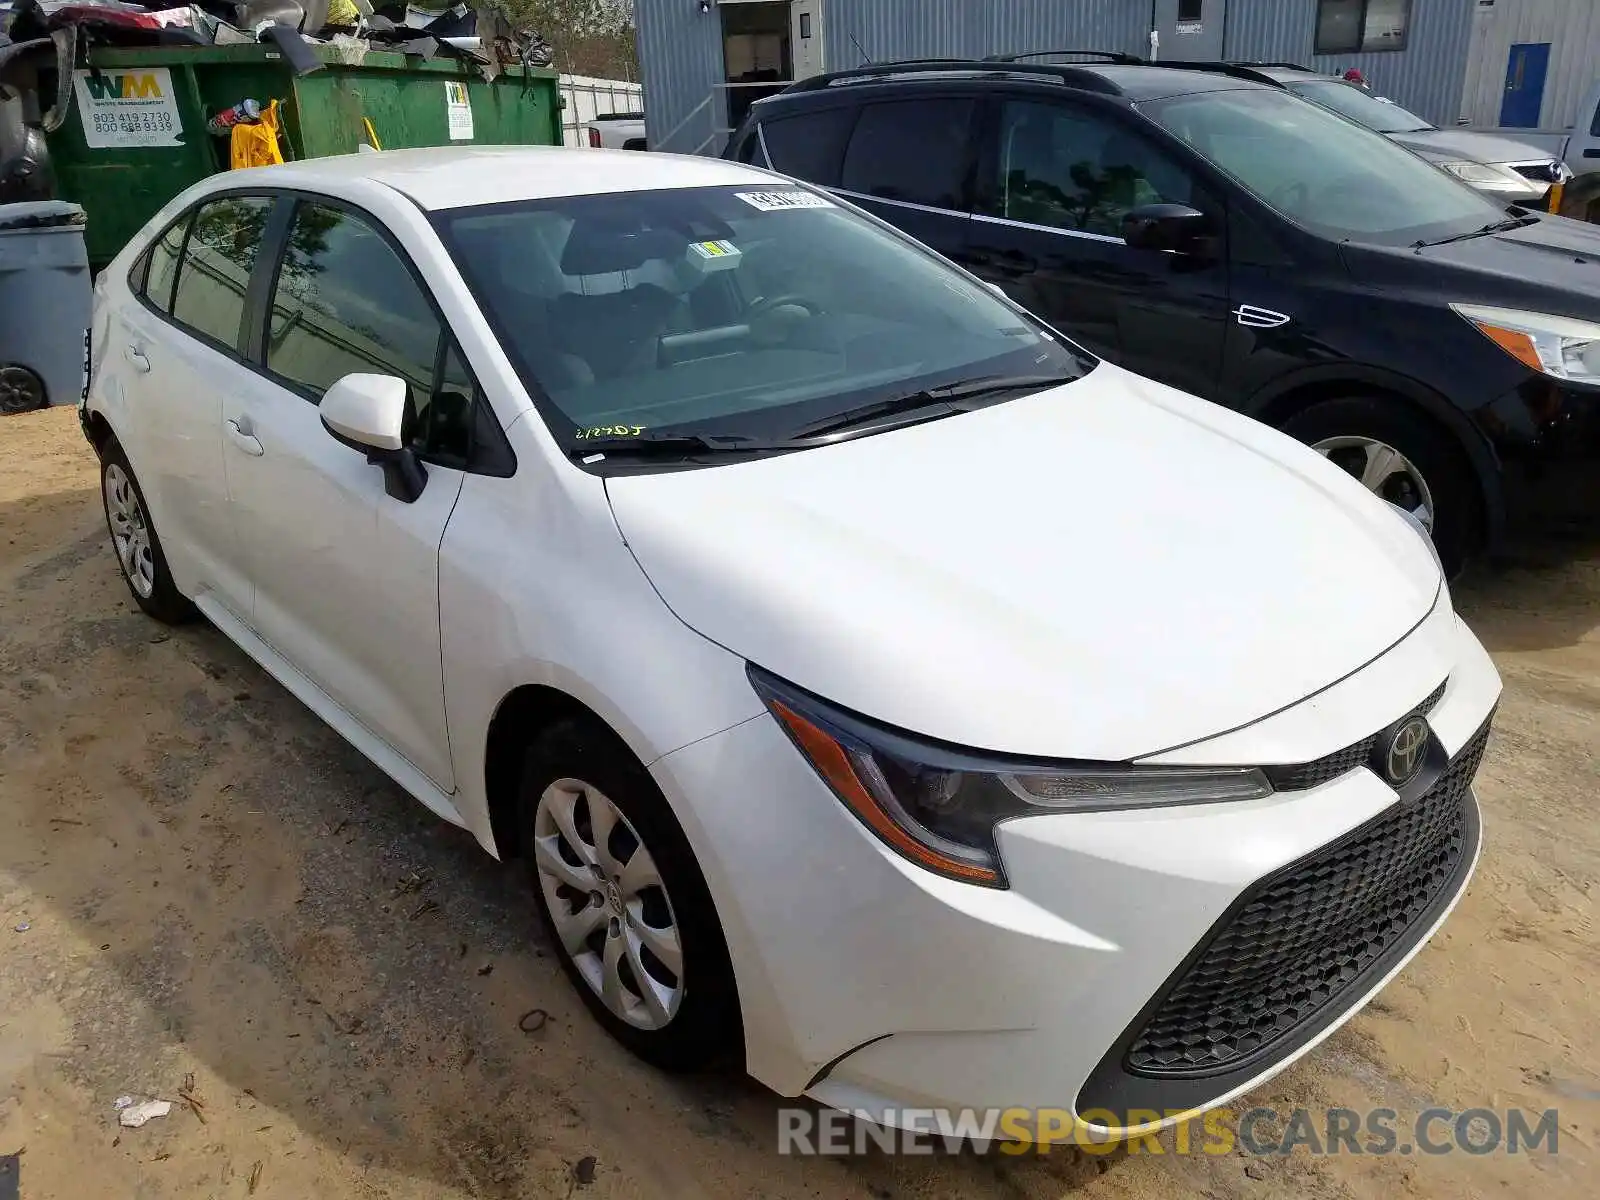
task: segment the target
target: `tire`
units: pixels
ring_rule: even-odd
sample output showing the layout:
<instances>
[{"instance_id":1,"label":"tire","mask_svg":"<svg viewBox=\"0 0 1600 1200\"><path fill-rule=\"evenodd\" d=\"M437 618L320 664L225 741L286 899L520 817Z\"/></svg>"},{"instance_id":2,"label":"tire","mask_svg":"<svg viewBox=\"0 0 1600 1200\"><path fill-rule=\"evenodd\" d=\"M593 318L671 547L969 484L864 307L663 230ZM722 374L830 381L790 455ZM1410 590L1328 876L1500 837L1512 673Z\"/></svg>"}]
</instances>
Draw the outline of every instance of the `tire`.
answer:
<instances>
[{"instance_id":1,"label":"tire","mask_svg":"<svg viewBox=\"0 0 1600 1200\"><path fill-rule=\"evenodd\" d=\"M681 1072L733 1064L743 1050L737 994L727 948L711 897L686 838L652 779L617 737L590 724L568 720L545 731L527 751L519 796L520 845L530 872L545 928L571 982L597 1021L636 1056L664 1070ZM604 856L598 852L597 818L609 803L612 822ZM675 930L678 954L674 959L669 932ZM595 863L608 857L616 870Z\"/></svg>"},{"instance_id":2,"label":"tire","mask_svg":"<svg viewBox=\"0 0 1600 1200\"><path fill-rule=\"evenodd\" d=\"M0 415L18 414L46 407L48 399L43 381L32 371L22 366L0 364Z\"/></svg>"},{"instance_id":3,"label":"tire","mask_svg":"<svg viewBox=\"0 0 1600 1200\"><path fill-rule=\"evenodd\" d=\"M1350 397L1318 402L1298 412L1282 424L1283 431L1318 450L1385 498L1408 508L1425 508L1424 524L1431 528L1434 544L1448 577L1454 578L1483 547L1486 524L1484 493L1464 450L1449 431L1398 399ZM1383 451L1398 451L1399 461L1383 457Z\"/></svg>"},{"instance_id":4,"label":"tire","mask_svg":"<svg viewBox=\"0 0 1600 1200\"><path fill-rule=\"evenodd\" d=\"M191 602L177 590L153 523L149 520L147 503L122 448L114 439L107 444L101 456L102 497L108 530L121 572L137 605L148 615L165 624L176 625L193 620L197 614Z\"/></svg>"}]
</instances>

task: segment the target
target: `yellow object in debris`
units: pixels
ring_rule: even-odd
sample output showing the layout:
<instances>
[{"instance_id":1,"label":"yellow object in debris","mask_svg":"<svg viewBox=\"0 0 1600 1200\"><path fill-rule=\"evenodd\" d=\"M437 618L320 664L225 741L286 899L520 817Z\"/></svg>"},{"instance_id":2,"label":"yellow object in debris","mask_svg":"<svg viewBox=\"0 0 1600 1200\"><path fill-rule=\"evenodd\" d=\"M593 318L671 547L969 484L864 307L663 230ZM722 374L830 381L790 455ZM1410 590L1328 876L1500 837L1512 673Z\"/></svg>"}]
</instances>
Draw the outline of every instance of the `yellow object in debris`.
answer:
<instances>
[{"instance_id":1,"label":"yellow object in debris","mask_svg":"<svg viewBox=\"0 0 1600 1200\"><path fill-rule=\"evenodd\" d=\"M341 27L355 27L359 21L359 12L352 0L330 0L326 24Z\"/></svg>"},{"instance_id":2,"label":"yellow object in debris","mask_svg":"<svg viewBox=\"0 0 1600 1200\"><path fill-rule=\"evenodd\" d=\"M273 100L262 113L260 122L234 125L231 131L230 166L234 169L280 164L284 162L278 143L279 115L279 101Z\"/></svg>"},{"instance_id":3,"label":"yellow object in debris","mask_svg":"<svg viewBox=\"0 0 1600 1200\"><path fill-rule=\"evenodd\" d=\"M369 143L373 149L381 151L382 147L375 130L370 119L363 117L363 124Z\"/></svg>"}]
</instances>

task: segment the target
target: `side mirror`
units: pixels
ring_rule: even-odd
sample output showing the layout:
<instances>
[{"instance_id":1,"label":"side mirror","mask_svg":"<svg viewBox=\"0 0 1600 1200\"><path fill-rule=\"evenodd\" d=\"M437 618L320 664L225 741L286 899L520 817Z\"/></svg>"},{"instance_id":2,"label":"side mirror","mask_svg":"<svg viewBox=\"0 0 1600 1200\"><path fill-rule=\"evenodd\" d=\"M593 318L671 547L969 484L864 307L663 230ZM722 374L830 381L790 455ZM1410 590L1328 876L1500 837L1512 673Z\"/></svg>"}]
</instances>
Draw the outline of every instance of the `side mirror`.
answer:
<instances>
[{"instance_id":1,"label":"side mirror","mask_svg":"<svg viewBox=\"0 0 1600 1200\"><path fill-rule=\"evenodd\" d=\"M1181 204L1161 203L1139 207L1128 213L1123 222L1123 238L1128 246L1136 249L1202 256L1210 252L1213 229L1210 218L1194 208Z\"/></svg>"},{"instance_id":2,"label":"side mirror","mask_svg":"<svg viewBox=\"0 0 1600 1200\"><path fill-rule=\"evenodd\" d=\"M421 495L427 479L427 471L405 443L404 424L409 402L409 385L402 379L388 375L356 373L342 377L325 391L318 409L323 426L338 442L365 453L369 463L383 467L387 494L409 504Z\"/></svg>"}]
</instances>

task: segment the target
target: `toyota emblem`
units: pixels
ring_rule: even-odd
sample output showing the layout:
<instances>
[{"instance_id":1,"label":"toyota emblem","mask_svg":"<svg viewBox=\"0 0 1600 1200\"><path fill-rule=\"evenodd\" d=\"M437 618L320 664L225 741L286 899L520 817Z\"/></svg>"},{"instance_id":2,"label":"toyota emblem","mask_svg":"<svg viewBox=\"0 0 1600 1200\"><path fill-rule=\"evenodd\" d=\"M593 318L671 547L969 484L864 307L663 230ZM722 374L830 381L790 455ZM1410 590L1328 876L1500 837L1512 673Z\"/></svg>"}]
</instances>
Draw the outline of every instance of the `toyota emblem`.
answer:
<instances>
[{"instance_id":1,"label":"toyota emblem","mask_svg":"<svg viewBox=\"0 0 1600 1200\"><path fill-rule=\"evenodd\" d=\"M1429 738L1428 724L1420 717L1415 717L1402 724L1393 736L1386 754L1385 769L1388 780L1393 786L1400 787L1407 783L1416 775L1422 764Z\"/></svg>"}]
</instances>

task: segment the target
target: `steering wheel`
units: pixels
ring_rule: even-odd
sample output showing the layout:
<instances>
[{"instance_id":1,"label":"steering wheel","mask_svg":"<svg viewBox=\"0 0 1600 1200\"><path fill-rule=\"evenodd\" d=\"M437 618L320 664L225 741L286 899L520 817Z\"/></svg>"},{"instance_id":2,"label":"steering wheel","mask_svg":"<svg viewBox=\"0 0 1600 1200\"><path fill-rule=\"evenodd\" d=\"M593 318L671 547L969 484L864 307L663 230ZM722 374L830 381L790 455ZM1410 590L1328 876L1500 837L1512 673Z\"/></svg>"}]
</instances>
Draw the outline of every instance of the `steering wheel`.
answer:
<instances>
[{"instance_id":1,"label":"steering wheel","mask_svg":"<svg viewBox=\"0 0 1600 1200\"><path fill-rule=\"evenodd\" d=\"M745 311L743 318L746 323L752 323L780 308L787 307L800 307L813 316L822 315L823 309L814 301L794 293L785 293L776 296L757 299Z\"/></svg>"},{"instance_id":2,"label":"steering wheel","mask_svg":"<svg viewBox=\"0 0 1600 1200\"><path fill-rule=\"evenodd\" d=\"M1304 180L1296 180L1276 189L1266 197L1268 205L1281 211L1303 214L1310 201L1310 189ZM1296 196L1297 202L1291 203L1289 197Z\"/></svg>"}]
</instances>

